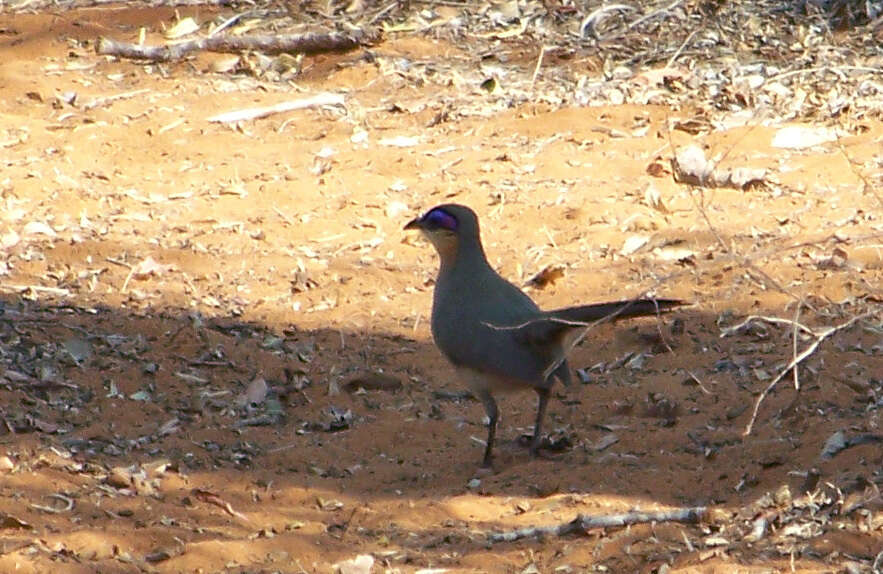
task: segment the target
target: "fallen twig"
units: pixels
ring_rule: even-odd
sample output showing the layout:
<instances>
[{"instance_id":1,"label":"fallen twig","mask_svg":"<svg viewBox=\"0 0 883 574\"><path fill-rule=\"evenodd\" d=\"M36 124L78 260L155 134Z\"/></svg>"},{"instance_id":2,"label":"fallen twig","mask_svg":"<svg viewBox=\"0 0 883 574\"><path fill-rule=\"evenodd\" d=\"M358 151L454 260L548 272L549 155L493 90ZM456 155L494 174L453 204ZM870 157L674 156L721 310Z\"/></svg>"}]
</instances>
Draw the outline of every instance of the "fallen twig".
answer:
<instances>
[{"instance_id":1,"label":"fallen twig","mask_svg":"<svg viewBox=\"0 0 883 574\"><path fill-rule=\"evenodd\" d=\"M626 12L636 10L631 6L623 4L612 4L600 7L589 14L582 20L579 29L580 37L585 38L588 31L596 39L600 39L600 36L595 29L599 22L605 18L605 13L615 11Z\"/></svg>"},{"instance_id":2,"label":"fallen twig","mask_svg":"<svg viewBox=\"0 0 883 574\"><path fill-rule=\"evenodd\" d=\"M669 12L679 5L684 0L675 0L668 5L668 6L654 11L639 18L628 25L628 29L633 29L647 21L654 18L659 15Z\"/></svg>"},{"instance_id":3,"label":"fallen twig","mask_svg":"<svg viewBox=\"0 0 883 574\"><path fill-rule=\"evenodd\" d=\"M345 100L343 95L331 93L322 93L313 97L283 102L271 106L238 110L217 115L207 118L208 122L230 123L261 118L274 114L312 107L332 105L344 106Z\"/></svg>"},{"instance_id":4,"label":"fallen twig","mask_svg":"<svg viewBox=\"0 0 883 574\"><path fill-rule=\"evenodd\" d=\"M631 512L611 515L589 516L581 514L569 522L551 526L537 527L529 527L506 532L488 534L488 541L492 543L516 541L525 538L550 535L563 536L577 532L584 532L591 529L600 528L621 527L636 524L655 522L676 522L696 524L703 520L707 512L707 507L690 507L666 511L650 512Z\"/></svg>"},{"instance_id":5,"label":"fallen twig","mask_svg":"<svg viewBox=\"0 0 883 574\"><path fill-rule=\"evenodd\" d=\"M149 93L151 89L139 89L114 95L95 98L83 106L83 110L89 110L98 107L103 107L113 102L125 99L129 99L145 93Z\"/></svg>"},{"instance_id":6,"label":"fallen twig","mask_svg":"<svg viewBox=\"0 0 883 574\"><path fill-rule=\"evenodd\" d=\"M376 33L358 30L348 33L333 32L296 34L272 36L213 36L170 45L148 46L102 38L96 44L96 52L100 55L109 55L126 58L165 62L179 60L195 52L205 51L229 53L236 53L244 51L258 51L268 54L291 53L310 54L345 51L374 43L378 38Z\"/></svg>"},{"instance_id":7,"label":"fallen twig","mask_svg":"<svg viewBox=\"0 0 883 574\"><path fill-rule=\"evenodd\" d=\"M784 376L792 369L797 367L801 362L814 353L822 341L839 331L849 327L858 321L876 313L870 311L859 315L855 316L841 324L818 331L809 331L816 338L806 349L796 356L789 362L760 394L756 400L752 415L742 436L748 436L752 430L761 404L766 397Z\"/></svg>"},{"instance_id":8,"label":"fallen twig","mask_svg":"<svg viewBox=\"0 0 883 574\"><path fill-rule=\"evenodd\" d=\"M191 493L197 500L217 506L224 510L229 515L239 518L244 521L249 521L248 517L242 513L234 509L230 503L226 501L218 495L210 491L197 488L193 488Z\"/></svg>"},{"instance_id":9,"label":"fallen twig","mask_svg":"<svg viewBox=\"0 0 883 574\"><path fill-rule=\"evenodd\" d=\"M756 315L751 315L739 323L730 327L723 329L720 336L722 338L731 335L736 332L741 330L755 320L759 320L771 323L790 325L811 335L815 336L816 334L812 329L792 320L772 316Z\"/></svg>"},{"instance_id":10,"label":"fallen twig","mask_svg":"<svg viewBox=\"0 0 883 574\"><path fill-rule=\"evenodd\" d=\"M74 501L69 497L56 493L47 495L48 497L62 501L64 503L64 507L60 508L44 505L35 504L31 503L29 507L49 513L56 514L68 512L74 508Z\"/></svg>"},{"instance_id":11,"label":"fallen twig","mask_svg":"<svg viewBox=\"0 0 883 574\"><path fill-rule=\"evenodd\" d=\"M25 293L30 292L51 294L49 295L68 296L71 294L70 290L63 288L59 288L36 285L24 285L0 284L0 291L11 291L19 293Z\"/></svg>"}]
</instances>

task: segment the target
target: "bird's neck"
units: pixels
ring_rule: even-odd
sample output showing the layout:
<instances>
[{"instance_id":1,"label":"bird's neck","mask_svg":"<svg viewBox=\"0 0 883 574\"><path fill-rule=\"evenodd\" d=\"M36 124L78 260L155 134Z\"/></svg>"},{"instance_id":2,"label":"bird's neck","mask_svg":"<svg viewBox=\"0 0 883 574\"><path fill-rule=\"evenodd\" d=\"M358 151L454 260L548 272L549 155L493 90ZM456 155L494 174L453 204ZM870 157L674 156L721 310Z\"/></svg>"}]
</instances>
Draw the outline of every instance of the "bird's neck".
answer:
<instances>
[{"instance_id":1,"label":"bird's neck","mask_svg":"<svg viewBox=\"0 0 883 574\"><path fill-rule=\"evenodd\" d=\"M479 240L447 244L439 249L441 263L440 276L452 274L464 274L473 275L482 271L489 266L482 246Z\"/></svg>"}]
</instances>

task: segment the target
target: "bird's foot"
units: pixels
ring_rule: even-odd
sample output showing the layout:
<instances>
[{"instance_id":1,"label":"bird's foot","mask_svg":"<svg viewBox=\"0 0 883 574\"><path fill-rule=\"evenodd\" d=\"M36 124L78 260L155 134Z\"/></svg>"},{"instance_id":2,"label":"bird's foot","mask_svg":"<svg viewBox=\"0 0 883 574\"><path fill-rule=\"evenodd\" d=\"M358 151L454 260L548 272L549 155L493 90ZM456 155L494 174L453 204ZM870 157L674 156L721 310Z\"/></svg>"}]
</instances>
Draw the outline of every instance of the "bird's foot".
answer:
<instances>
[{"instance_id":1,"label":"bird's foot","mask_svg":"<svg viewBox=\"0 0 883 574\"><path fill-rule=\"evenodd\" d=\"M532 456L539 456L542 451L547 451L557 453L563 452L572 448L573 442L569 436L565 435L557 435L553 437L547 436L540 437L539 440L534 440L533 435L520 435L518 441L521 446L529 447Z\"/></svg>"}]
</instances>

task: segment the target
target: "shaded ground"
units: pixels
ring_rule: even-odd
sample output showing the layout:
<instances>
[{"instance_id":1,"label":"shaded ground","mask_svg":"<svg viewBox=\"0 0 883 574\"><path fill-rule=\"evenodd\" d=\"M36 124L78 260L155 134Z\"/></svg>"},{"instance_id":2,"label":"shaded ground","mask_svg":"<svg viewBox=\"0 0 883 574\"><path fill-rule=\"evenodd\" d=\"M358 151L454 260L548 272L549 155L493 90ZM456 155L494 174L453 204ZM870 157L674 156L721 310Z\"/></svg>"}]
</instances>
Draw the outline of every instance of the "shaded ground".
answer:
<instances>
[{"instance_id":1,"label":"shaded ground","mask_svg":"<svg viewBox=\"0 0 883 574\"><path fill-rule=\"evenodd\" d=\"M173 10L99 9L0 17L0 192L0 297L3 537L0 570L24 572L323 572L359 554L372 554L376 569L517 572L617 571L869 571L883 546L879 431L883 365L880 315L882 122L871 115L845 120L838 141L797 152L770 147L780 124L754 122L697 136L667 128L694 109L633 104L559 109L540 103L446 119L452 104L468 98L479 110L487 95L473 83L405 82L394 62L470 61L468 46L406 36L386 38L369 59L358 53L311 58L296 85L210 73L208 56L181 65L132 63L96 57L82 42L106 34L134 40L141 25L152 33L171 21ZM461 388L430 341L427 322L436 263L431 247L400 230L413 215L446 200L470 204L480 213L491 262L520 285L548 266L562 266L564 277L531 295L548 307L655 292L696 302L669 318L600 326L574 352L573 366L586 370L585 382L555 394L548 426L573 445L547 460L531 460L515 440L533 420L534 396L504 397L496 473L472 483L484 436L482 406L456 394ZM721 513L705 525L643 525L591 535L488 545L487 532L570 521L576 514L710 505ZM673 149L697 141L724 165L769 169L769 182L746 190L695 190L673 181L667 164ZM800 394L789 373L761 406L752 435L742 436L758 395L793 357L791 326L756 323L726 338L720 332L753 313L781 317L822 329L876 311L823 341L800 370ZM273 103L326 90L347 92L346 109L303 110L230 127L205 121L215 113ZM402 383L397 391L348 391L356 376ZM821 456L836 432L872 441ZM769 514L769 530L751 539L752 519Z\"/></svg>"}]
</instances>

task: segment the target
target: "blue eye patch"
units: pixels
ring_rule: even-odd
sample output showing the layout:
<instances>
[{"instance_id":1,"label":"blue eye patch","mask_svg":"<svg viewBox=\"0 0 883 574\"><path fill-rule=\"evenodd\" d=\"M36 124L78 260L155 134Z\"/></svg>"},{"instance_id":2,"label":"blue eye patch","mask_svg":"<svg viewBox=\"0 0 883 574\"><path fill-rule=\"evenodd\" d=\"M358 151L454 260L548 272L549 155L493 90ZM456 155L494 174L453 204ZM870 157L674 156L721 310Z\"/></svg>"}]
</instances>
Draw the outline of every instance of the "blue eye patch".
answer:
<instances>
[{"instance_id":1,"label":"blue eye patch","mask_svg":"<svg viewBox=\"0 0 883 574\"><path fill-rule=\"evenodd\" d=\"M427 225L428 228L433 229L441 228L453 231L457 229L458 223L457 219L452 215L441 209L433 209L426 214L423 218L423 220Z\"/></svg>"}]
</instances>

